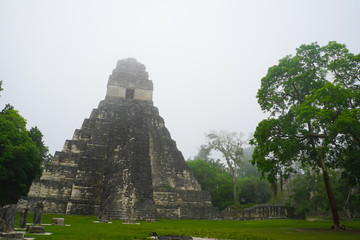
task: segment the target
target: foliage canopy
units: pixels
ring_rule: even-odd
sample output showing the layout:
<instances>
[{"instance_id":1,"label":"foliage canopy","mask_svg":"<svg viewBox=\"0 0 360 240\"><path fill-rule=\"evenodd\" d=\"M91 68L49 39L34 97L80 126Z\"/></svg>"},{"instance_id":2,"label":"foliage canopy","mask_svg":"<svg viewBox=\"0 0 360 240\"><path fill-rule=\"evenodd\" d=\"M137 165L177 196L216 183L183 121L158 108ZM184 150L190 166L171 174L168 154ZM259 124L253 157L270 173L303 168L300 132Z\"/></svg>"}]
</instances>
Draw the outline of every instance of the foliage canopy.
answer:
<instances>
[{"instance_id":1,"label":"foliage canopy","mask_svg":"<svg viewBox=\"0 0 360 240\"><path fill-rule=\"evenodd\" d=\"M40 176L41 172L41 163L42 159L38 156L39 151L36 145L29 136L25 127L26 123L25 119L20 116L16 110L10 109L6 109L0 113L0 204L16 203L19 197L27 194L34 178Z\"/></svg>"},{"instance_id":2,"label":"foliage canopy","mask_svg":"<svg viewBox=\"0 0 360 240\"><path fill-rule=\"evenodd\" d=\"M8 104L0 113L0 206L17 202L20 196L23 196L27 194L33 180L41 175L41 166L42 158L39 154L39 150L35 142L32 140L31 135L26 129L26 120L15 110ZM41 142L42 134L36 127L32 132L41 135L40 140Z\"/></svg>"},{"instance_id":3,"label":"foliage canopy","mask_svg":"<svg viewBox=\"0 0 360 240\"><path fill-rule=\"evenodd\" d=\"M203 190L209 191L211 195L212 201L213 206L219 207L220 211L229 205L233 204L232 199L233 195L232 188L232 178L230 173L226 170L224 165L218 161L207 161L200 159L195 160L187 161L188 166L190 167L195 177L201 185Z\"/></svg>"},{"instance_id":4,"label":"foliage canopy","mask_svg":"<svg viewBox=\"0 0 360 240\"><path fill-rule=\"evenodd\" d=\"M344 45L334 42L330 42L322 48L316 43L301 46L297 49L295 57L290 55L280 59L278 65L269 68L266 76L262 79L261 84L257 97L262 110L270 113L270 117L260 122L257 127L252 142L255 147L252 161L270 182L275 182L280 178L286 178L295 171L293 163L298 161L302 166L311 168L316 171L321 171L333 215L334 226L339 226L339 218L329 178L328 168L344 168L350 173L349 177L354 183L359 181L359 168L354 169L350 166L359 166L360 138L360 111L359 107L360 99L360 55L354 55L349 52Z\"/></svg>"},{"instance_id":5,"label":"foliage canopy","mask_svg":"<svg viewBox=\"0 0 360 240\"><path fill-rule=\"evenodd\" d=\"M210 157L210 152L203 144L200 148L199 154L192 160L188 160L187 163L198 182L201 184L202 189L210 192L213 206L217 207L222 210L229 206L234 205L233 196L233 187L232 176L227 166L219 160L215 160ZM236 186L239 188L237 193L241 203L252 204L266 203L271 198L270 186L266 181L258 179L260 174L255 167L248 162L252 153L252 148L244 149L244 164L237 172Z\"/></svg>"}]
</instances>

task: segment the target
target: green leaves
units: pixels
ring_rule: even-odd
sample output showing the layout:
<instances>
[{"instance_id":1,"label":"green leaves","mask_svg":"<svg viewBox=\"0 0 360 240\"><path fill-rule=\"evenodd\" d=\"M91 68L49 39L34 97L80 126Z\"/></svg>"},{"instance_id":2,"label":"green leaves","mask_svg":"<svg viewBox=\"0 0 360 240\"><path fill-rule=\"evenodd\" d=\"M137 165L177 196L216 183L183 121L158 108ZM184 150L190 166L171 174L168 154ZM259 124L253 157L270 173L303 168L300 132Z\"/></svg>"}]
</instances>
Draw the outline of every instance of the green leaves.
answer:
<instances>
[{"instance_id":1,"label":"green leaves","mask_svg":"<svg viewBox=\"0 0 360 240\"><path fill-rule=\"evenodd\" d=\"M261 180L257 177L253 176L250 176L239 179L240 195L239 193L240 200L246 203L253 203L258 204L265 203L269 201L271 197L271 192L269 183L264 180Z\"/></svg>"},{"instance_id":2,"label":"green leaves","mask_svg":"<svg viewBox=\"0 0 360 240\"><path fill-rule=\"evenodd\" d=\"M329 42L327 46L321 47L316 43L300 46L296 51L296 56L287 56L280 60L278 65L269 68L267 75L262 79L261 84L257 97L262 110L269 112L270 117L258 124L252 142L255 147L252 162L257 165L261 172L270 182L274 182L292 172L294 163L300 163L300 166L310 168L316 171L320 168L323 173L328 195L331 205L335 224L339 224L336 208L327 174L327 168L342 168L355 174L355 183L360 181L360 170L348 169L352 160L355 166L359 165L360 159L354 157L360 150L360 56L351 54L344 45L333 42Z\"/></svg>"},{"instance_id":3,"label":"green leaves","mask_svg":"<svg viewBox=\"0 0 360 240\"><path fill-rule=\"evenodd\" d=\"M275 116L277 114L284 114L295 105L300 104L304 101L305 97L311 93L315 89L322 86L324 84L325 72L325 61L321 56L321 48L315 43L308 45L303 45L298 48L296 56L289 55L279 60L279 64L269 68L267 75L261 80L261 88L258 90L257 97L262 110L270 112L271 116Z\"/></svg>"},{"instance_id":4,"label":"green leaves","mask_svg":"<svg viewBox=\"0 0 360 240\"><path fill-rule=\"evenodd\" d=\"M34 178L41 175L41 159L38 154L39 150L36 145L29 136L26 127L26 120L20 116L17 111L11 108L5 108L0 114L0 205L10 203L16 203L19 197L27 194Z\"/></svg>"},{"instance_id":5,"label":"green leaves","mask_svg":"<svg viewBox=\"0 0 360 240\"><path fill-rule=\"evenodd\" d=\"M191 169L194 175L197 180L201 185L202 189L210 192L213 205L221 210L225 208L229 205L233 204L232 179L230 172L226 170L225 166L218 161L210 160L212 161L207 161L199 159L188 161L186 162Z\"/></svg>"},{"instance_id":6,"label":"green leaves","mask_svg":"<svg viewBox=\"0 0 360 240\"><path fill-rule=\"evenodd\" d=\"M311 212L314 214L320 214L329 210L329 205L326 194L326 190L324 185L322 181L322 176L317 174L313 172L306 172L303 174L296 175L292 182L292 193L287 201L292 205L297 208L297 212ZM341 210L345 204L344 198L340 191L345 187L340 185L341 181L338 173L334 171L330 171L331 177L331 184L333 187L334 195L336 199L337 205Z\"/></svg>"},{"instance_id":7,"label":"green leaves","mask_svg":"<svg viewBox=\"0 0 360 240\"><path fill-rule=\"evenodd\" d=\"M253 162L264 161L276 158L282 165L286 164L281 159L286 158L290 161L299 161L306 163L302 156L309 157L313 154L302 154L308 150L309 140L314 141L318 152L328 150L328 144L339 146L352 139L360 144L360 126L359 122L360 118L359 110L360 96L360 55L351 55L344 45L332 42L322 48L316 43L300 46L297 50L295 56L287 56L280 60L278 65L269 68L267 75L263 78L257 95L258 101L262 109L270 113L270 118L259 123L255 133L253 143L256 147ZM264 166L264 172L268 171L267 164L259 164ZM311 166L314 161L308 161ZM344 134L349 136L344 138Z\"/></svg>"},{"instance_id":8,"label":"green leaves","mask_svg":"<svg viewBox=\"0 0 360 240\"><path fill-rule=\"evenodd\" d=\"M43 162L47 162L51 161L51 156L48 152L48 147L46 146L45 145L42 139L43 137L43 135L40 130L36 127L32 127L28 132L29 137L31 138L36 145L39 151L39 156L42 160Z\"/></svg>"}]
</instances>

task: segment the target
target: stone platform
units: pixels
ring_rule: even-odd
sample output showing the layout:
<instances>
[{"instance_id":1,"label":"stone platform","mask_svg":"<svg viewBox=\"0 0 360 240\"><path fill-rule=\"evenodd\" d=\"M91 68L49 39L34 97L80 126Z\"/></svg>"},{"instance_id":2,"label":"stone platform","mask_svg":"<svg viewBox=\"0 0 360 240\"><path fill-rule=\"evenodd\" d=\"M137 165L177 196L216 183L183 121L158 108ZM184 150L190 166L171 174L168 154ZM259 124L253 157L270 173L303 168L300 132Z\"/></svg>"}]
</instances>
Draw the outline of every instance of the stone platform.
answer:
<instances>
[{"instance_id":1,"label":"stone platform","mask_svg":"<svg viewBox=\"0 0 360 240\"><path fill-rule=\"evenodd\" d=\"M23 240L24 238L24 232L19 232L13 231L11 232L0 232L0 240Z\"/></svg>"}]
</instances>

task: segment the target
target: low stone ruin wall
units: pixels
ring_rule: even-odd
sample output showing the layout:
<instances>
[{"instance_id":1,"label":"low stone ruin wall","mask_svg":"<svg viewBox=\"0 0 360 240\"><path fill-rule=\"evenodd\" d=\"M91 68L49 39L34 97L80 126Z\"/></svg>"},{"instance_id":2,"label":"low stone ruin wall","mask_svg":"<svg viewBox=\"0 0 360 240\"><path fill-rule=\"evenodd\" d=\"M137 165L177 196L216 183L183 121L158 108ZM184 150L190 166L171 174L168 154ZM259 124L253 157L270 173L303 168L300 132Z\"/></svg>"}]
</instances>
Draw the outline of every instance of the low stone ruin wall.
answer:
<instances>
[{"instance_id":1,"label":"low stone ruin wall","mask_svg":"<svg viewBox=\"0 0 360 240\"><path fill-rule=\"evenodd\" d=\"M244 220L252 220L275 219L280 219L291 218L295 219L298 217L302 219L305 219L305 214L297 215L295 213L295 208L287 206L281 205L273 205L263 204L261 205L256 205L252 207L245 209L240 210L228 209L224 210L222 214L223 219Z\"/></svg>"},{"instance_id":2,"label":"low stone ruin wall","mask_svg":"<svg viewBox=\"0 0 360 240\"><path fill-rule=\"evenodd\" d=\"M210 193L206 191L192 191L188 190L186 191L178 190L170 188L159 188L154 191L154 199L156 207L156 218L183 219L212 219L218 217L218 209L212 206L211 201Z\"/></svg>"}]
</instances>

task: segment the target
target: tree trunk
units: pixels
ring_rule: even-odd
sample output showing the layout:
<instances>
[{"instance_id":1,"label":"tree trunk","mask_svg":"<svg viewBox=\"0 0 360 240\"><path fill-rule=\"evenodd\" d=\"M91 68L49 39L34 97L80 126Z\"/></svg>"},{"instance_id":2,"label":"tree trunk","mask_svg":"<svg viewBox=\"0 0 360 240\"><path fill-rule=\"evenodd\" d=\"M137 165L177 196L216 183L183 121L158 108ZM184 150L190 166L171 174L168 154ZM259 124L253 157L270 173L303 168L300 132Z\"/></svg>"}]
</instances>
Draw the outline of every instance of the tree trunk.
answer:
<instances>
[{"instance_id":1,"label":"tree trunk","mask_svg":"<svg viewBox=\"0 0 360 240\"><path fill-rule=\"evenodd\" d=\"M271 188L273 195L274 200L277 201L277 194L278 196L277 191L277 182L275 179L274 182L271 182Z\"/></svg>"},{"instance_id":2,"label":"tree trunk","mask_svg":"<svg viewBox=\"0 0 360 240\"><path fill-rule=\"evenodd\" d=\"M323 175L323 178L327 194L329 201L332 214L332 216L335 228L341 228L340 225L340 221L338 211L336 206L336 202L333 194L328 173L323 159L322 156L319 156L318 158L320 167L321 167Z\"/></svg>"},{"instance_id":3,"label":"tree trunk","mask_svg":"<svg viewBox=\"0 0 360 240\"><path fill-rule=\"evenodd\" d=\"M280 173L280 190L281 196L283 193L283 177L281 171Z\"/></svg>"},{"instance_id":4,"label":"tree trunk","mask_svg":"<svg viewBox=\"0 0 360 240\"><path fill-rule=\"evenodd\" d=\"M237 166L235 161L233 161L234 165L232 167L231 160L225 153L223 153L225 157L229 168L232 175L233 185L233 192L234 204L235 206L238 202L237 189L236 180Z\"/></svg>"},{"instance_id":5,"label":"tree trunk","mask_svg":"<svg viewBox=\"0 0 360 240\"><path fill-rule=\"evenodd\" d=\"M232 173L233 181L233 190L234 204L235 206L238 202L237 190L236 177L236 173L234 172Z\"/></svg>"},{"instance_id":6,"label":"tree trunk","mask_svg":"<svg viewBox=\"0 0 360 240\"><path fill-rule=\"evenodd\" d=\"M335 230L338 229L343 229L340 225L340 221L335 199L332 190L330 182L329 176L323 157L322 153L319 153L316 148L315 142L313 138L310 139L310 140L312 148L318 161L319 166L321 169L323 174L323 178L328 198L332 214L333 221L334 225L333 227ZM310 136L312 134L312 130L311 123L308 123L308 128Z\"/></svg>"}]
</instances>

